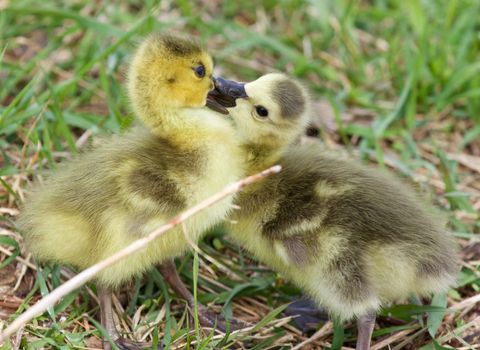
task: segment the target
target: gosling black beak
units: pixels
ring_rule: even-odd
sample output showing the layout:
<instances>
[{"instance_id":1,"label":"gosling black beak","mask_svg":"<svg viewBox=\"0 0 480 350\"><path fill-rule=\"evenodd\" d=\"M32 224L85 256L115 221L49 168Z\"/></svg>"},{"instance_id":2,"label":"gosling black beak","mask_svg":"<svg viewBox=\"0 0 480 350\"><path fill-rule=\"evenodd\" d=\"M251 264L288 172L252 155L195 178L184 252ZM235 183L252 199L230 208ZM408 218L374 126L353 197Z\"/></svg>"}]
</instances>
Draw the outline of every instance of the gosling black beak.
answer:
<instances>
[{"instance_id":1,"label":"gosling black beak","mask_svg":"<svg viewBox=\"0 0 480 350\"><path fill-rule=\"evenodd\" d=\"M235 100L238 98L244 98L248 97L245 91L245 84L232 81L224 79L220 77L214 78L213 77L215 88L208 93L207 97L207 101L206 105L211 109L220 113L224 114L228 114L227 108L236 106Z\"/></svg>"},{"instance_id":2,"label":"gosling black beak","mask_svg":"<svg viewBox=\"0 0 480 350\"><path fill-rule=\"evenodd\" d=\"M240 83L233 81L224 79L220 77L214 78L215 88L224 95L227 95L235 99L240 98L247 98L248 96L245 90L245 83Z\"/></svg>"}]
</instances>

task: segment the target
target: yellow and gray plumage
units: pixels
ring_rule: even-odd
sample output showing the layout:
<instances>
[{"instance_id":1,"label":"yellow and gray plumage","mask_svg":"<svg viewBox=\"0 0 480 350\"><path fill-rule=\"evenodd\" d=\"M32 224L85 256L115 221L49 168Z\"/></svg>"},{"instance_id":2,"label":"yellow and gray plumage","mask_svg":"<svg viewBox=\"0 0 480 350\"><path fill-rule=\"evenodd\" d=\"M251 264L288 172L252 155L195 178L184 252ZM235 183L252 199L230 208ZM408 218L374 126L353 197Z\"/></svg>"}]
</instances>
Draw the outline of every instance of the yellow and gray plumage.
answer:
<instances>
[{"instance_id":1,"label":"yellow and gray plumage","mask_svg":"<svg viewBox=\"0 0 480 350\"><path fill-rule=\"evenodd\" d=\"M59 262L83 269L107 257L163 224L175 215L220 190L226 185L243 177L243 169L239 146L232 126L223 116L204 107L208 92L212 87L212 59L202 47L188 39L164 34L151 36L140 45L133 58L128 75L128 91L134 112L142 125L123 134L106 139L100 146L61 165L59 170L51 173L43 185L37 185L29 196L18 220L19 228L23 232L27 246L37 260ZM187 221L182 229L171 230L153 242L145 249L119 262L100 273L96 278L102 287L115 287L141 273L155 264L166 261L183 253L189 246L188 240L196 241L205 230L222 220L230 210L232 196Z\"/></svg>"},{"instance_id":2,"label":"yellow and gray plumage","mask_svg":"<svg viewBox=\"0 0 480 350\"><path fill-rule=\"evenodd\" d=\"M50 175L45 184L33 190L19 219L19 223L29 249L39 261L52 261L69 264L83 269L107 257L140 237L149 233L173 216L219 190L225 185L237 179L238 175L231 173L221 181L208 181L209 168L208 149L184 150L143 128L137 128L123 135L113 137L91 152L78 157ZM115 286L148 268L153 264L168 258L179 255L189 246L181 230L172 230L142 251L102 272L98 277L103 284ZM196 240L203 231L223 218L229 209L229 201L187 223L187 232L192 240Z\"/></svg>"},{"instance_id":3,"label":"yellow and gray plumage","mask_svg":"<svg viewBox=\"0 0 480 350\"><path fill-rule=\"evenodd\" d=\"M232 236L262 259L297 283L322 305L326 306L335 316L346 319L362 315L365 311L376 310L383 304L406 298L412 294L426 295L445 290L454 283L457 267L454 240L403 184L380 172L347 160L340 160L316 147L310 145L292 147L277 162L282 165L282 172L276 177L266 180L253 191L246 190L236 201L241 208L231 217L239 223L228 227Z\"/></svg>"},{"instance_id":4,"label":"yellow and gray plumage","mask_svg":"<svg viewBox=\"0 0 480 350\"><path fill-rule=\"evenodd\" d=\"M262 261L282 273L337 318L347 320L355 317L360 319L358 349L368 349L373 323L372 315L382 306L408 297L413 294L424 295L447 290L455 281L458 265L455 241L439 222L438 218L424 205L408 187L387 173L329 153L314 145L292 145L308 121L308 95L302 86L285 75L271 73L244 86L248 99L237 99L237 107L229 109L241 139L247 160L247 171L277 164L282 165L282 172L247 189L238 196L236 202L241 207L230 216L236 223L226 225L230 235Z\"/></svg>"}]
</instances>

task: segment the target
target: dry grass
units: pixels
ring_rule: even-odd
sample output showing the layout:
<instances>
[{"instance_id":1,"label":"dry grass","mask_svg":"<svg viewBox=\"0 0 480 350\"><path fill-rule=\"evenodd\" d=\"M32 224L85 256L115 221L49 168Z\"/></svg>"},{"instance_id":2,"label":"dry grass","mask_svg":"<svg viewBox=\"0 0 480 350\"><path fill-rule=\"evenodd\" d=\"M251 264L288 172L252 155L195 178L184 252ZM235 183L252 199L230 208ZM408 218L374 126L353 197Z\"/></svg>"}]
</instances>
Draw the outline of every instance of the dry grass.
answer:
<instances>
[{"instance_id":1,"label":"dry grass","mask_svg":"<svg viewBox=\"0 0 480 350\"><path fill-rule=\"evenodd\" d=\"M334 1L314 5L301 1L272 1L259 6L255 2L229 3L147 2L141 5L129 0L118 4L82 1L37 3L32 0L0 1L0 113L0 178L0 328L73 273L57 266L36 267L15 228L15 218L31 182L41 179L41 171L71 157L103 133L117 132L129 126L131 117L122 87L124 69L135 41L145 33L170 27L202 36L216 59L217 73L247 81L275 68L296 76L309 85L317 103L315 124L320 130L319 138L327 147L355 153L357 157L388 167L412 180L443 212L462 249L463 267L457 288L433 299L432 307L413 304L383 310L374 334L373 349L438 349L449 346L460 349L477 349L480 342L480 221L480 77L479 6L476 1L427 3L411 0L403 6L387 1L364 2ZM198 277L198 299L212 309L251 323L254 327L238 334L214 335L205 330L198 338L187 315L185 303L171 295L156 269L119 291L114 304L124 332L137 339L160 339L174 348L288 349L303 343L301 349L318 349L342 343L342 328L326 322L311 338L297 330L281 310L300 292L274 273L259 265L246 253L223 237L221 229L215 230L200 244L201 254L186 256L177 262L183 278L190 287ZM98 310L93 284L66 297L58 306L28 324L5 348L65 348L94 349L102 346L96 324ZM355 333L353 325L344 325L343 347L354 347ZM192 269L198 261L198 276ZM422 318L425 313L431 314L427 322Z\"/></svg>"}]
</instances>

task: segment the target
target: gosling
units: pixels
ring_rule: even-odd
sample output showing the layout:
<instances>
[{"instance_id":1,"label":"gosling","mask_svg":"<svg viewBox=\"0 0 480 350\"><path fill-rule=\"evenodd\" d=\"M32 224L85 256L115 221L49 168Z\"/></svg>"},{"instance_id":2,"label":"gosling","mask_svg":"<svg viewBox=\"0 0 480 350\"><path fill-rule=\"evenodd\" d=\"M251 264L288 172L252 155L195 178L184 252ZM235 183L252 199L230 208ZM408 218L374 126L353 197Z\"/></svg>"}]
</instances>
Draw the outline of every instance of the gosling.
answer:
<instances>
[{"instance_id":1,"label":"gosling","mask_svg":"<svg viewBox=\"0 0 480 350\"><path fill-rule=\"evenodd\" d=\"M52 173L43 185L37 185L27 200L18 221L20 230L24 235L27 247L39 262L56 262L83 269L109 256L163 224L171 217L222 189L226 185L243 177L240 148L233 128L223 116L204 107L208 92L213 88L212 73L212 58L200 45L191 40L167 34L155 34L147 38L135 53L128 72L128 93L134 112L142 125L122 135L113 136L97 148L62 165L58 171ZM183 253L189 246L189 240L197 241L205 230L222 220L229 212L234 197L230 197L185 222L185 233L180 229L171 230L143 250L119 262L100 273L97 278L102 324L111 338L122 349L133 349L144 345L129 342L117 333L112 311L111 290L159 263L171 264L171 259ZM105 340L104 349L111 349L111 344Z\"/></svg>"},{"instance_id":2,"label":"gosling","mask_svg":"<svg viewBox=\"0 0 480 350\"><path fill-rule=\"evenodd\" d=\"M413 294L424 296L447 290L455 281L459 266L454 239L408 187L389 174L327 153L313 145L293 145L308 123L309 99L306 89L296 81L282 74L269 74L244 85L247 98L237 99L235 108L228 108L242 143L248 173L279 163L283 168L280 174L246 189L234 201L241 208L230 215L235 224L226 224L230 236L251 252L261 261L283 274L304 291L319 305L327 309L332 316L345 321L356 317L358 334L356 349L361 350L369 349L377 310L382 306L405 299ZM239 84L217 79L217 91L228 95L230 86Z\"/></svg>"}]
</instances>

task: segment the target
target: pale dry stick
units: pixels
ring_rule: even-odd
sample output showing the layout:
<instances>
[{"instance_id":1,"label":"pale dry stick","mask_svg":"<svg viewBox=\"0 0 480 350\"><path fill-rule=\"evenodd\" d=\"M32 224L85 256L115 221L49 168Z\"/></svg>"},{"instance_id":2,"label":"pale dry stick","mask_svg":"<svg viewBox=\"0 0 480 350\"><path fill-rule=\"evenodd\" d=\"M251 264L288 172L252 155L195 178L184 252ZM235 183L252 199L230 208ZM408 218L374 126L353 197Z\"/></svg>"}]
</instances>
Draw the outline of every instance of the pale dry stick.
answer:
<instances>
[{"instance_id":1,"label":"pale dry stick","mask_svg":"<svg viewBox=\"0 0 480 350\"><path fill-rule=\"evenodd\" d=\"M21 283L27 271L28 267L26 264L22 264L21 267L20 275L18 276L17 281L12 291L12 293L16 292L20 286ZM26 262L30 263L31 256L30 252L26 258Z\"/></svg>"},{"instance_id":2,"label":"pale dry stick","mask_svg":"<svg viewBox=\"0 0 480 350\"><path fill-rule=\"evenodd\" d=\"M157 326L164 317L165 319L166 311L166 306L164 303L163 305L154 321L148 323L149 329L139 338L140 342L145 342L147 338L154 330L156 326L156 324Z\"/></svg>"},{"instance_id":3,"label":"pale dry stick","mask_svg":"<svg viewBox=\"0 0 480 350\"><path fill-rule=\"evenodd\" d=\"M21 340L21 336L23 332L23 328L25 327L21 327L18 331L15 336L15 338L12 345L13 345L13 349L11 350L18 350L20 346Z\"/></svg>"},{"instance_id":4,"label":"pale dry stick","mask_svg":"<svg viewBox=\"0 0 480 350\"><path fill-rule=\"evenodd\" d=\"M146 247L150 242L194 215L209 207L228 196L240 191L246 186L262 179L267 176L278 173L281 169L281 165L275 165L261 172L243 179L227 186L221 191L216 193L194 206L176 216L166 224L160 227L145 237L138 239L116 253L84 270L54 290L31 307L16 319L4 330L0 334L0 346L4 342L21 327L38 315L45 311L63 297L74 290L80 287L101 271L122 259Z\"/></svg>"},{"instance_id":5,"label":"pale dry stick","mask_svg":"<svg viewBox=\"0 0 480 350\"><path fill-rule=\"evenodd\" d=\"M112 301L114 312L113 311L115 321L115 325L116 324L120 325L120 328L125 331L125 337L133 341L136 341L135 336L133 330L132 322L132 318L129 314L124 317L120 317L119 315L122 315L126 312L122 305L117 296L113 292L112 297Z\"/></svg>"},{"instance_id":6,"label":"pale dry stick","mask_svg":"<svg viewBox=\"0 0 480 350\"><path fill-rule=\"evenodd\" d=\"M332 345L332 344L326 341L318 341L318 344L323 347L319 349L331 349ZM356 350L356 349L349 347L343 346L342 345L341 350ZM317 349L316 347L315 349Z\"/></svg>"},{"instance_id":7,"label":"pale dry stick","mask_svg":"<svg viewBox=\"0 0 480 350\"><path fill-rule=\"evenodd\" d=\"M383 349L389 345L399 340L408 335L416 330L416 328L412 328L414 329L409 329L397 332L390 336L376 343L371 346L371 350L378 350Z\"/></svg>"},{"instance_id":8,"label":"pale dry stick","mask_svg":"<svg viewBox=\"0 0 480 350\"><path fill-rule=\"evenodd\" d=\"M291 334L286 334L286 335L276 340L273 344L263 350L278 349L282 346L286 346L290 345L291 347L291 343L294 339L294 336Z\"/></svg>"},{"instance_id":9,"label":"pale dry stick","mask_svg":"<svg viewBox=\"0 0 480 350\"><path fill-rule=\"evenodd\" d=\"M35 271L37 270L36 266L30 262L18 256L14 259L16 260ZM10 256L14 253L11 252L7 249L1 246L0 247L0 252L1 252L9 256Z\"/></svg>"},{"instance_id":10,"label":"pale dry stick","mask_svg":"<svg viewBox=\"0 0 480 350\"><path fill-rule=\"evenodd\" d=\"M464 318L472 309L476 307L476 304L470 304L470 305L462 309L462 311L457 315L453 318L456 318L457 320L464 319Z\"/></svg>"},{"instance_id":11,"label":"pale dry stick","mask_svg":"<svg viewBox=\"0 0 480 350\"><path fill-rule=\"evenodd\" d=\"M477 294L460 302L449 307L449 310L460 310L470 305L480 302L480 294Z\"/></svg>"},{"instance_id":12,"label":"pale dry stick","mask_svg":"<svg viewBox=\"0 0 480 350\"><path fill-rule=\"evenodd\" d=\"M456 349L458 350L465 350L480 349L480 344L475 344L477 345L471 345L463 347L460 347Z\"/></svg>"},{"instance_id":13,"label":"pale dry stick","mask_svg":"<svg viewBox=\"0 0 480 350\"><path fill-rule=\"evenodd\" d=\"M398 344L391 348L393 350L399 350L404 348L407 344L411 344L415 338L419 337L421 335L427 331L427 329L426 328L422 328L415 332L414 334L410 335L404 339Z\"/></svg>"},{"instance_id":14,"label":"pale dry stick","mask_svg":"<svg viewBox=\"0 0 480 350\"><path fill-rule=\"evenodd\" d=\"M204 275L202 275L202 279L226 291L231 291L231 289L220 282L209 277ZM202 286L203 289L212 293L212 292L214 293L212 289L205 286Z\"/></svg>"},{"instance_id":15,"label":"pale dry stick","mask_svg":"<svg viewBox=\"0 0 480 350\"><path fill-rule=\"evenodd\" d=\"M277 320L279 321L275 324L275 325L268 328L263 329L260 331L259 332L260 335L264 335L269 338L269 334L275 329L273 328L278 328L282 327L292 321L293 317L291 316L286 316L286 317Z\"/></svg>"},{"instance_id":16,"label":"pale dry stick","mask_svg":"<svg viewBox=\"0 0 480 350\"><path fill-rule=\"evenodd\" d=\"M5 215L3 214L7 214L11 216L15 216L19 214L19 210L13 208L3 207L1 208L0 209L0 214Z\"/></svg>"},{"instance_id":17,"label":"pale dry stick","mask_svg":"<svg viewBox=\"0 0 480 350\"><path fill-rule=\"evenodd\" d=\"M210 256L200 249L198 245L193 242L192 241L192 246L199 255L201 257L205 260L209 262L211 264L215 266L221 271L228 275L232 274L230 270L229 270L221 263L216 259ZM206 268L210 271L213 276L217 276L213 269L209 266L207 264Z\"/></svg>"},{"instance_id":18,"label":"pale dry stick","mask_svg":"<svg viewBox=\"0 0 480 350\"><path fill-rule=\"evenodd\" d=\"M89 138L93 135L93 131L90 129L89 129L83 133L77 140L75 143L76 148L79 149L83 148L86 144Z\"/></svg>"},{"instance_id":19,"label":"pale dry stick","mask_svg":"<svg viewBox=\"0 0 480 350\"><path fill-rule=\"evenodd\" d=\"M480 212L480 200L478 200L473 206L474 210L478 212L479 210Z\"/></svg>"},{"instance_id":20,"label":"pale dry stick","mask_svg":"<svg viewBox=\"0 0 480 350\"><path fill-rule=\"evenodd\" d=\"M242 311L248 314L253 317L258 317L258 314L253 311L248 307L246 307L238 303L235 303L235 310L240 311Z\"/></svg>"},{"instance_id":21,"label":"pale dry stick","mask_svg":"<svg viewBox=\"0 0 480 350\"><path fill-rule=\"evenodd\" d=\"M248 297L242 298L247 301L251 304L255 305L256 307L260 309L264 309L267 313L269 311L269 307L267 305L266 307L266 300L262 299L262 297L258 296L257 296L257 299L254 298L252 297ZM264 302L263 304L257 300L258 299L259 299L263 301Z\"/></svg>"},{"instance_id":22,"label":"pale dry stick","mask_svg":"<svg viewBox=\"0 0 480 350\"><path fill-rule=\"evenodd\" d=\"M146 308L146 304L141 304L143 305L140 305L134 314L131 320L131 328L134 329L138 329L140 321L141 321L141 315L142 311Z\"/></svg>"},{"instance_id":23,"label":"pale dry stick","mask_svg":"<svg viewBox=\"0 0 480 350\"><path fill-rule=\"evenodd\" d=\"M478 277L480 277L480 271L477 271L477 268L470 262L472 261L462 261L461 263L462 267L465 267L469 269Z\"/></svg>"},{"instance_id":24,"label":"pale dry stick","mask_svg":"<svg viewBox=\"0 0 480 350\"><path fill-rule=\"evenodd\" d=\"M192 335L196 334L194 329L186 333L181 337L175 340L171 345L174 350L180 349L184 349L186 345L182 340L188 335ZM271 321L266 325L271 326L268 330L271 330L278 327L279 324L283 324L290 321L292 317L289 316ZM238 334L247 334L253 330L257 326L253 325L244 328L233 331L230 334L230 336L234 336ZM223 338L226 336L223 334L219 334L211 337L210 340L218 340ZM198 344L198 340L193 339L190 343L192 345ZM269 337L267 336L259 336L254 339L264 339ZM183 342L180 344L174 344L179 342ZM208 327L204 329L209 329ZM231 340L234 341L236 340Z\"/></svg>"},{"instance_id":25,"label":"pale dry stick","mask_svg":"<svg viewBox=\"0 0 480 350\"><path fill-rule=\"evenodd\" d=\"M224 268L223 267L216 259L212 258L205 254L203 252L198 246L190 237L187 232L187 229L184 223L182 223L182 226L184 237L187 242L194 251L198 253L199 259L199 264L200 262L200 257L204 258L211 263L220 268ZM229 291L232 289L215 280L205 276L201 277L205 279L211 283L225 290ZM213 275L215 275L214 271L207 265L204 267Z\"/></svg>"},{"instance_id":26,"label":"pale dry stick","mask_svg":"<svg viewBox=\"0 0 480 350\"><path fill-rule=\"evenodd\" d=\"M230 269L236 264L230 264L230 265L225 262L212 257L206 253L198 247L197 248L199 249L199 253L203 258L207 260L211 263L218 267L219 270L226 274L228 278L234 279L238 279L238 276ZM238 210L235 208L240 208L240 207L236 205L232 205L233 210ZM232 220L223 220L228 222L232 223ZM231 290L231 288L225 287L223 287L227 290Z\"/></svg>"},{"instance_id":27,"label":"pale dry stick","mask_svg":"<svg viewBox=\"0 0 480 350\"><path fill-rule=\"evenodd\" d=\"M332 344L327 343L329 342L323 342L325 343L320 342L321 345L324 346L325 349L330 349L332 346ZM349 347L343 346L342 345L341 350L356 350L356 349Z\"/></svg>"},{"instance_id":28,"label":"pale dry stick","mask_svg":"<svg viewBox=\"0 0 480 350\"><path fill-rule=\"evenodd\" d=\"M480 173L480 158L478 157L465 154L462 153L458 154L451 153L447 153L447 157L452 160L456 161L462 165L478 173Z\"/></svg>"},{"instance_id":29,"label":"pale dry stick","mask_svg":"<svg viewBox=\"0 0 480 350\"><path fill-rule=\"evenodd\" d=\"M301 349L306 345L330 333L333 329L333 325L331 321L329 321L323 325L318 331L314 333L311 337L292 348L291 350L297 350Z\"/></svg>"},{"instance_id":30,"label":"pale dry stick","mask_svg":"<svg viewBox=\"0 0 480 350\"><path fill-rule=\"evenodd\" d=\"M457 335L456 337L455 335L455 339L469 349L472 349L471 344L469 344L466 340L461 337Z\"/></svg>"},{"instance_id":31,"label":"pale dry stick","mask_svg":"<svg viewBox=\"0 0 480 350\"><path fill-rule=\"evenodd\" d=\"M293 333L303 340L309 339L307 337L303 336L303 335L302 331L293 326L289 324L285 324L287 325L284 325L284 328L291 333Z\"/></svg>"},{"instance_id":32,"label":"pale dry stick","mask_svg":"<svg viewBox=\"0 0 480 350\"><path fill-rule=\"evenodd\" d=\"M69 279L75 276L75 272L71 270L66 267L62 267L61 271L60 272L61 276L67 278L65 279ZM89 295L93 300L96 304L99 304L99 300L96 293L94 293L92 289L90 287L86 286L86 290Z\"/></svg>"},{"instance_id":33,"label":"pale dry stick","mask_svg":"<svg viewBox=\"0 0 480 350\"><path fill-rule=\"evenodd\" d=\"M197 249L193 249L198 253L199 266L199 270L202 268L207 271L204 271L215 279L218 279L218 276L214 270L211 265L216 265L213 263L204 257L205 256L201 250L195 245ZM193 246L190 247L193 248ZM207 263L210 262L210 264Z\"/></svg>"},{"instance_id":34,"label":"pale dry stick","mask_svg":"<svg viewBox=\"0 0 480 350\"><path fill-rule=\"evenodd\" d=\"M185 223L182 223L182 230L185 239L191 248L198 254L199 258L199 264L200 262L200 257L204 258L212 264L220 268L223 267L213 258L209 259L209 257L205 254L201 250L196 243L192 240L188 234L187 229ZM213 275L216 276L215 272L213 270L210 266L206 265L205 264L205 268Z\"/></svg>"},{"instance_id":35,"label":"pale dry stick","mask_svg":"<svg viewBox=\"0 0 480 350\"><path fill-rule=\"evenodd\" d=\"M22 258L18 255L15 259L25 266L35 271L37 271L37 267L32 263L30 262L29 258L26 260ZM65 270L63 267L60 273L62 277L68 278L72 278L73 272L69 270ZM96 295L91 289L92 288L87 288L87 291L90 296L94 299L94 301L98 303L99 301ZM14 253L11 252L7 249L1 246L0 247L0 252L6 254L6 255L10 256ZM0 329L2 328L1 326Z\"/></svg>"},{"instance_id":36,"label":"pale dry stick","mask_svg":"<svg viewBox=\"0 0 480 350\"><path fill-rule=\"evenodd\" d=\"M479 328L480 322L480 315L469 322L460 326L453 330L452 330L445 335L438 338L436 340L441 344L448 342L458 334L460 334L468 329L473 326L477 329Z\"/></svg>"}]
</instances>

